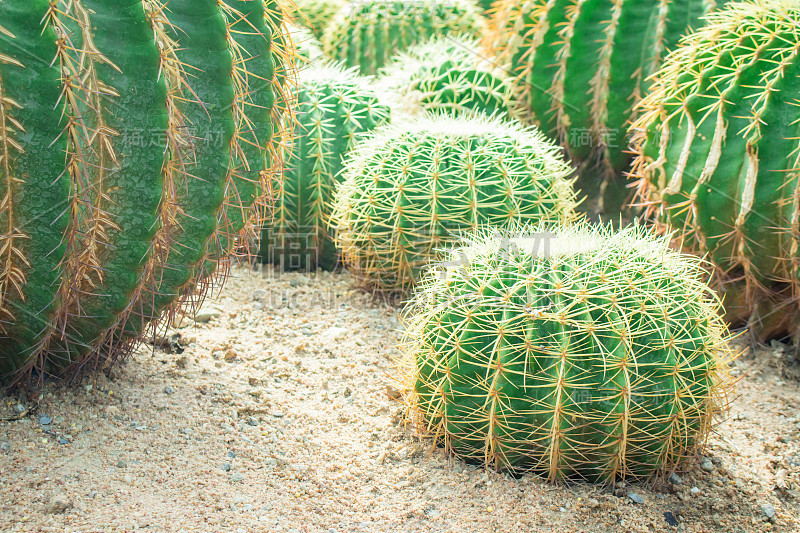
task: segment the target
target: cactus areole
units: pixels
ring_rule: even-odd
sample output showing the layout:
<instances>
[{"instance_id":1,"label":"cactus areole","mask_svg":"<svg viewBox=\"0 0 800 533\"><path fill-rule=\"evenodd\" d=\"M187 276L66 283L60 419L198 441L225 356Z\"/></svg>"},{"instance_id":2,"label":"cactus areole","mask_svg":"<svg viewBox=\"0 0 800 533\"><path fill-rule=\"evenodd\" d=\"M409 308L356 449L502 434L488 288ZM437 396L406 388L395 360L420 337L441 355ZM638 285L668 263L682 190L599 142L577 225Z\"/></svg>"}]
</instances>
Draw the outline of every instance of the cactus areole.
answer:
<instances>
[{"instance_id":1,"label":"cactus areole","mask_svg":"<svg viewBox=\"0 0 800 533\"><path fill-rule=\"evenodd\" d=\"M700 260L670 250L667 240L634 226L615 234L609 227L576 225L478 233L471 242L456 250L423 280L405 316L407 327L403 365L411 417L417 427L466 460L516 472L534 471L552 481L573 477L604 482L670 472L702 446L714 419L726 407L731 385L728 369L727 329L717 313L718 301L702 282Z\"/></svg>"},{"instance_id":2,"label":"cactus areole","mask_svg":"<svg viewBox=\"0 0 800 533\"><path fill-rule=\"evenodd\" d=\"M666 230L676 230L684 247L708 258L716 267L713 280L725 293L725 305L731 322L747 325L759 341L787 334L800 337L800 311L796 303L800 290L800 109L797 100L800 89L800 3L782 0L763 0L735 4L708 17L706 27L686 38L666 60L650 92L641 104L641 116L633 127L636 158L633 172L639 199Z\"/></svg>"}]
</instances>

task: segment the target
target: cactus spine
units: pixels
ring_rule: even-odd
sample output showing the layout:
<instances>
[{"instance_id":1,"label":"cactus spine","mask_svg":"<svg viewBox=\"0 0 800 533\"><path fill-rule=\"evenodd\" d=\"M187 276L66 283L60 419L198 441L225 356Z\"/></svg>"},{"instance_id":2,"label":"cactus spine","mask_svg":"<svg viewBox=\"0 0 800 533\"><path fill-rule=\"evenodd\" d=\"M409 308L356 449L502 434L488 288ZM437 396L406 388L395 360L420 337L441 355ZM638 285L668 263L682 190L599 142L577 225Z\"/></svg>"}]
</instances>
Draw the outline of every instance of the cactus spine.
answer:
<instances>
[{"instance_id":1,"label":"cactus spine","mask_svg":"<svg viewBox=\"0 0 800 533\"><path fill-rule=\"evenodd\" d=\"M487 43L490 52L499 56L508 67L517 88L518 117L525 121L538 123L544 131L557 137L574 161L588 163L579 183L585 194L598 198L597 210L611 213L621 207L628 195L624 180L618 178L630 161L626 132L629 122L636 117L636 104L648 87L648 77L656 71L667 50L673 49L687 28L698 25L698 18L714 7L715 2L707 0L647 0L627 1L587 0L501 0L495 7ZM591 168L596 160L601 163L599 169Z\"/></svg>"},{"instance_id":2,"label":"cactus spine","mask_svg":"<svg viewBox=\"0 0 800 533\"><path fill-rule=\"evenodd\" d=\"M261 255L264 262L276 264L285 269L296 268L311 270L316 268L331 269L336 265L337 255L329 230L330 207L337 175L341 169L343 158L361 134L389 120L389 109L378 103L378 97L370 85L370 80L358 76L356 69L345 69L338 65L326 65L303 70L299 75L295 106L297 121L291 152L286 158L283 186L278 198L274 222L265 226L262 236Z\"/></svg>"},{"instance_id":3,"label":"cactus spine","mask_svg":"<svg viewBox=\"0 0 800 533\"><path fill-rule=\"evenodd\" d=\"M320 39L326 26L342 6L346 4L346 0L284 0L282 3L287 14L291 21L295 24L307 27L313 34L316 39Z\"/></svg>"},{"instance_id":4,"label":"cactus spine","mask_svg":"<svg viewBox=\"0 0 800 533\"><path fill-rule=\"evenodd\" d=\"M482 20L471 0L426 0L409 2L404 0L352 0L342 7L326 28L322 39L324 51L327 57L342 61L348 66L358 66L363 74L373 75L388 62L391 56L435 35L478 35L482 27Z\"/></svg>"},{"instance_id":5,"label":"cactus spine","mask_svg":"<svg viewBox=\"0 0 800 533\"><path fill-rule=\"evenodd\" d=\"M357 146L345 164L342 183L336 193L331 222L344 262L364 287L392 291L406 291L415 284L422 270L441 248L453 243L460 232L488 225L501 226L521 221L570 222L574 217L574 194L568 177L573 170L558 156L558 149L535 130L528 130L517 124L504 124L494 117L422 117L410 123L379 128Z\"/></svg>"},{"instance_id":6,"label":"cactus spine","mask_svg":"<svg viewBox=\"0 0 800 533\"><path fill-rule=\"evenodd\" d=\"M273 100L271 68L259 70L258 78L241 79L237 58L254 53L271 63L268 33L260 37L267 45L258 47L237 26L243 18L263 24L269 14L263 2L172 0L168 11L161 2L90 0L13 2L0 0L0 173L4 187L0 216L5 228L2 245L4 260L0 306L4 326L0 335L0 381L21 378L28 369L61 374L104 363L122 353L167 309L190 292L206 259L213 235L241 231L243 224L220 228L217 221L226 208L249 214L251 199L226 194L226 188L243 188L230 168L243 151L244 127L237 124L236 100L257 99L269 115ZM252 157L259 160L252 190L265 186L268 127ZM265 126L256 116L248 110L248 125Z\"/></svg>"},{"instance_id":7,"label":"cactus spine","mask_svg":"<svg viewBox=\"0 0 800 533\"><path fill-rule=\"evenodd\" d=\"M726 292L726 302L731 322L749 321L750 329L763 340L790 329L796 338L800 333L796 300L800 292L800 173L800 114L795 101L800 85L800 6L793 2L762 1L737 3L708 17L707 26L685 39L674 53L670 54L642 105L642 115L634 125L636 158L633 175L638 178L638 196L664 225L683 231L682 241L685 248L707 256L717 267L717 280Z\"/></svg>"},{"instance_id":8,"label":"cactus spine","mask_svg":"<svg viewBox=\"0 0 800 533\"><path fill-rule=\"evenodd\" d=\"M489 231L475 236L425 279L405 316L407 328L402 365L411 419L425 432L459 456L494 468L522 472L533 471L552 481L577 477L601 483L670 472L702 446L715 416L725 410L732 384L728 369L727 329L717 313L718 300L702 282L701 261L671 250L666 239L653 236L638 226L615 233L609 227L581 225L571 227L539 227L503 232Z\"/></svg>"},{"instance_id":9,"label":"cactus spine","mask_svg":"<svg viewBox=\"0 0 800 533\"><path fill-rule=\"evenodd\" d=\"M488 59L481 55L477 41L465 36L447 37L440 36L413 47L406 53L399 54L381 72L382 84L396 92L400 97L400 107L408 114L419 114L423 112L446 112L454 115L472 111L488 114L504 114L508 112L512 94L510 82L500 70Z\"/></svg>"}]
</instances>

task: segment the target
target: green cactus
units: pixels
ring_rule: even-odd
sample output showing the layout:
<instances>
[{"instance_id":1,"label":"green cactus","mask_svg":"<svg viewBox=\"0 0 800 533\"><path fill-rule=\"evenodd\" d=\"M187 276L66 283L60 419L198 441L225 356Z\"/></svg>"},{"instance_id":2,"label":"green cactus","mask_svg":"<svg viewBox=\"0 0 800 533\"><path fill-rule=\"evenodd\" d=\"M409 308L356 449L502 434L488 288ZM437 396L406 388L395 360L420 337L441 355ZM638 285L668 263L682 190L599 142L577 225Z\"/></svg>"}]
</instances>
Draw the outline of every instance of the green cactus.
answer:
<instances>
[{"instance_id":1,"label":"green cactus","mask_svg":"<svg viewBox=\"0 0 800 533\"><path fill-rule=\"evenodd\" d=\"M719 301L702 282L703 270L700 260L670 250L667 239L652 235L640 227L629 227L616 233L608 226L577 225L570 227L542 226L478 233L462 248L456 250L425 278L405 315L407 328L400 368L411 419L421 431L465 459L498 469L537 473L552 481L578 477L595 482L609 482L670 472L702 447L714 419L726 409L733 383L727 368L731 358L726 327L718 315Z\"/></svg>"},{"instance_id":2,"label":"green cactus","mask_svg":"<svg viewBox=\"0 0 800 533\"><path fill-rule=\"evenodd\" d=\"M359 136L388 121L389 109L378 103L378 98L368 79L357 76L357 69L345 69L338 65L325 65L306 69L300 72L296 92L295 113L296 117L295 134L290 153L286 158L283 186L278 197L274 221L266 226L262 232L261 257L264 262L278 265L285 269L299 268L309 270L319 267L330 270L337 264L337 253L328 229L331 202L337 175L341 169L343 157L352 147Z\"/></svg>"},{"instance_id":3,"label":"green cactus","mask_svg":"<svg viewBox=\"0 0 800 533\"><path fill-rule=\"evenodd\" d=\"M488 115L508 113L512 92L510 82L491 60L481 55L477 41L468 37L437 36L424 43L415 46L406 53L399 54L379 73L381 85L399 95L399 107L403 112L413 115L425 112L446 112L454 115L467 111L477 111Z\"/></svg>"},{"instance_id":4,"label":"green cactus","mask_svg":"<svg viewBox=\"0 0 800 533\"><path fill-rule=\"evenodd\" d=\"M292 22L298 25L306 27L311 30L315 38L320 39L327 24L341 8L342 6L346 4L346 0L282 0L285 11Z\"/></svg>"},{"instance_id":5,"label":"green cactus","mask_svg":"<svg viewBox=\"0 0 800 533\"><path fill-rule=\"evenodd\" d=\"M327 57L342 61L348 66L358 66L363 74L373 75L388 62L391 56L433 36L440 35L465 35L478 36L484 24L473 2L469 0L422 0L416 1L394 0L352 0L342 7L327 27L322 38L323 49Z\"/></svg>"},{"instance_id":6,"label":"green cactus","mask_svg":"<svg viewBox=\"0 0 800 533\"><path fill-rule=\"evenodd\" d=\"M272 69L260 69L258 78L242 79L237 58L253 52L270 59L269 34L261 36L267 47L255 47L255 39L236 28L242 19L262 22L272 16L261 2L202 0L170 0L168 11L160 1L58 0L0 1L0 178L4 184L0 215L3 267L0 278L0 382L20 379L34 371L66 374L108 363L131 347L148 327L155 328L164 311L178 305L190 293L198 270L205 262L225 206L226 190L242 188L233 167L246 135L232 110L238 100L259 98L268 116L272 105ZM253 188L265 187L268 126L258 150L249 149L254 158L263 160ZM243 198L238 211L245 213L253 202Z\"/></svg>"},{"instance_id":7,"label":"green cactus","mask_svg":"<svg viewBox=\"0 0 800 533\"><path fill-rule=\"evenodd\" d=\"M357 146L345 163L343 182L337 190L331 220L343 261L365 288L404 292L414 285L422 270L441 248L454 242L460 232L484 226L500 226L521 221L570 222L575 216L574 194L569 177L573 169L559 156L559 149L550 143L537 131L484 116L465 117L431 116L410 123L379 128Z\"/></svg>"},{"instance_id":8,"label":"green cactus","mask_svg":"<svg viewBox=\"0 0 800 533\"><path fill-rule=\"evenodd\" d=\"M726 306L731 322L748 321L752 332L762 340L788 332L800 336L800 322L796 300L800 290L800 140L800 112L796 100L800 84L800 59L797 54L800 37L800 6L792 1L759 1L735 4L708 17L707 26L687 38L666 60L642 106L642 115L633 127L636 158L633 175L638 181L638 199L649 205L650 215L658 217L663 225L682 231L682 242L686 249L705 255L715 264L720 288L726 292Z\"/></svg>"},{"instance_id":9,"label":"green cactus","mask_svg":"<svg viewBox=\"0 0 800 533\"><path fill-rule=\"evenodd\" d=\"M304 68L313 62L319 61L323 55L321 44L311 31L305 27L286 22L284 26L284 30L295 47L297 51L297 57L300 68Z\"/></svg>"},{"instance_id":10,"label":"green cactus","mask_svg":"<svg viewBox=\"0 0 800 533\"><path fill-rule=\"evenodd\" d=\"M626 132L629 121L636 119L636 104L647 88L649 76L657 70L667 51L675 47L687 28L699 25L699 18L714 8L715 0L639 0L635 1L581 0L499 0L492 18L486 43L487 52L498 56L507 67L517 89L517 117L526 122L538 123L545 132L556 136L574 161L584 163L578 186L596 202L598 211L612 214L620 209L629 195L625 180L620 177L630 162Z\"/></svg>"}]
</instances>

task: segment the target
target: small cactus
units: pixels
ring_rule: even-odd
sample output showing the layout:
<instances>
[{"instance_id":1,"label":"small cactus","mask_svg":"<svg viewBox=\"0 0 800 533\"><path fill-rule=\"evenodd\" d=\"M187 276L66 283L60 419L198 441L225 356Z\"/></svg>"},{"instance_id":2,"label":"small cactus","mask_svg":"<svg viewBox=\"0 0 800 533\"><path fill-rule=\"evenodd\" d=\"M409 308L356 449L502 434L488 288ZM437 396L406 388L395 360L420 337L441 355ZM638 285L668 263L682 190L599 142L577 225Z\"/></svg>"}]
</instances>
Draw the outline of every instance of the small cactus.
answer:
<instances>
[{"instance_id":1,"label":"small cactus","mask_svg":"<svg viewBox=\"0 0 800 533\"><path fill-rule=\"evenodd\" d=\"M324 52L328 58L343 61L348 66L358 66L363 74L375 75L388 61L391 56L435 35L457 35L461 34L477 36L482 28L483 22L473 2L469 0L353 0L344 5L328 25L322 38Z\"/></svg>"},{"instance_id":2,"label":"small cactus","mask_svg":"<svg viewBox=\"0 0 800 533\"><path fill-rule=\"evenodd\" d=\"M738 3L707 17L707 26L686 38L678 49L668 56L650 91L641 104L641 117L633 126L636 157L633 174L638 180L638 197L666 229L673 228L682 232L682 244L689 250L707 256L717 267L716 281L724 292L728 317L734 324L746 323L760 341L789 332L800 337L800 310L796 304L800 289L800 113L796 100L800 89L800 5L794 2L760 0L747 3Z\"/></svg>"},{"instance_id":3,"label":"small cactus","mask_svg":"<svg viewBox=\"0 0 800 533\"><path fill-rule=\"evenodd\" d=\"M488 225L499 226L522 221L570 222L575 216L574 193L569 179L572 169L559 155L559 149L550 143L538 132L513 123L507 124L496 118L431 116L401 126L393 125L380 128L357 146L346 161L341 184L335 198L331 223L344 262L364 287L389 291L406 291L414 285L422 270L441 248L454 242L460 232Z\"/></svg>"},{"instance_id":4,"label":"small cactus","mask_svg":"<svg viewBox=\"0 0 800 533\"><path fill-rule=\"evenodd\" d=\"M486 40L488 53L498 56L515 82L518 103L516 116L521 120L538 124L544 132L557 137L560 144L568 149L570 159L585 164L577 185L597 203L595 210L612 214L620 209L630 194L621 175L630 162L626 133L629 121L636 118L636 104L647 89L649 76L657 70L667 51L675 47L688 28L699 25L699 18L714 7L715 0L647 0L625 1L589 0L499 0L495 6Z\"/></svg>"},{"instance_id":5,"label":"small cactus","mask_svg":"<svg viewBox=\"0 0 800 533\"><path fill-rule=\"evenodd\" d=\"M411 115L427 112L446 112L453 115L465 112L475 111L490 115L507 113L511 102L512 91L510 82L491 60L481 55L477 41L469 37L437 36L426 42L415 46L406 53L399 54L380 72L381 84L400 96L400 109Z\"/></svg>"},{"instance_id":6,"label":"small cactus","mask_svg":"<svg viewBox=\"0 0 800 533\"><path fill-rule=\"evenodd\" d=\"M284 158L286 164L283 185L278 197L274 221L266 226L262 233L261 257L264 262L277 265L284 269L331 269L337 264L337 253L328 229L331 202L337 174L341 170L343 157L362 133L367 132L388 121L389 109L380 104L369 79L357 76L357 69L344 69L339 64L303 69L299 74L295 97L296 124L290 153Z\"/></svg>"},{"instance_id":7,"label":"small cactus","mask_svg":"<svg viewBox=\"0 0 800 533\"><path fill-rule=\"evenodd\" d=\"M725 411L731 391L727 330L718 313L719 301L703 283L701 260L670 250L667 239L655 236L640 227L629 227L616 233L608 226L574 225L479 233L426 276L404 317L407 327L400 369L411 420L422 432L464 459L497 469L538 473L553 482L571 477L606 483L670 472L702 447L715 417Z\"/></svg>"}]
</instances>

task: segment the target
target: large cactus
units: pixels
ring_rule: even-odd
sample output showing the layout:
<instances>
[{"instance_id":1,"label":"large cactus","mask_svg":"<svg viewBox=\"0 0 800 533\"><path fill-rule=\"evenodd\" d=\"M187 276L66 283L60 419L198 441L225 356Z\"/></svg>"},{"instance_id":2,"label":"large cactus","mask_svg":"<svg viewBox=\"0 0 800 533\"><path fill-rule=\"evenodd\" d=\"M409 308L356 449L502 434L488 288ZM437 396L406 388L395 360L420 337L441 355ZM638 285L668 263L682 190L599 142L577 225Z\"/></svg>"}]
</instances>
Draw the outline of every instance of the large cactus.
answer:
<instances>
[{"instance_id":1,"label":"large cactus","mask_svg":"<svg viewBox=\"0 0 800 533\"><path fill-rule=\"evenodd\" d=\"M414 285L422 270L441 248L453 243L461 232L488 225L499 226L521 221L570 222L574 216L574 195L568 175L573 171L558 154L558 148L547 141L539 132L483 116L453 118L443 115L422 118L408 124L381 127L357 146L344 165L343 182L337 190L331 221L344 262L364 287L392 291L406 291Z\"/></svg>"},{"instance_id":2,"label":"large cactus","mask_svg":"<svg viewBox=\"0 0 800 533\"><path fill-rule=\"evenodd\" d=\"M25 370L62 373L105 362L119 354L198 283L206 263L222 260L222 253L231 249L267 185L271 111L273 106L271 36L264 22L277 16L261 1L171 0L168 9L159 1L58 0L0 1L0 176L4 185L0 216L3 265L0 281L0 380L22 377Z\"/></svg>"},{"instance_id":3,"label":"large cactus","mask_svg":"<svg viewBox=\"0 0 800 533\"><path fill-rule=\"evenodd\" d=\"M341 169L343 158L360 135L389 120L389 109L380 104L369 79L358 76L355 69L345 69L337 64L308 68L299 74L295 96L296 126L290 154L285 157L286 167L283 183L277 202L274 221L266 225L262 233L261 254L263 262L273 263L285 269L299 268L309 270L317 268L332 269L337 261L336 250L329 232L330 209L336 177Z\"/></svg>"},{"instance_id":4,"label":"large cactus","mask_svg":"<svg viewBox=\"0 0 800 533\"><path fill-rule=\"evenodd\" d=\"M628 195L621 173L630 162L626 132L629 122L636 117L636 104L647 88L649 76L657 70L667 51L675 47L688 28L697 25L700 17L715 6L714 0L641 0L631 1L589 0L502 0L497 3L486 42L491 53L499 55L516 81L519 118L539 124L545 132L556 136L574 161L587 163L579 184L585 194L598 201L597 209L610 214L619 209ZM593 165L600 160L599 169Z\"/></svg>"},{"instance_id":5,"label":"large cactus","mask_svg":"<svg viewBox=\"0 0 800 533\"><path fill-rule=\"evenodd\" d=\"M363 74L374 74L387 63L391 56L435 35L457 35L461 34L477 36L482 28L482 18L471 0L421 0L417 1L395 0L352 0L342 7L326 28L322 39L324 52L329 58L343 61L348 66L358 66Z\"/></svg>"},{"instance_id":6,"label":"large cactus","mask_svg":"<svg viewBox=\"0 0 800 533\"><path fill-rule=\"evenodd\" d=\"M603 482L670 472L702 446L714 419L727 405L732 384L728 368L730 357L726 328L717 312L719 301L703 283L700 261L671 250L666 240L635 226L615 234L609 227L580 225L575 226L524 228L518 231L479 233L426 277L406 314L407 329L402 367L411 418L423 431L463 458L491 467L519 472L534 471L552 481L577 477Z\"/></svg>"},{"instance_id":7,"label":"large cactus","mask_svg":"<svg viewBox=\"0 0 800 533\"><path fill-rule=\"evenodd\" d=\"M748 319L752 331L764 339L791 329L796 337L800 332L797 302L800 291L800 109L796 104L800 83L800 5L794 2L761 0L749 3L738 3L708 17L708 26L682 41L681 47L668 57L651 90L642 103L642 117L634 124L636 160L633 175L638 178L638 195L664 225L682 231L683 244L688 249L708 256L717 267L717 280L726 292L726 306L733 323Z\"/></svg>"},{"instance_id":8,"label":"large cactus","mask_svg":"<svg viewBox=\"0 0 800 533\"><path fill-rule=\"evenodd\" d=\"M410 115L426 112L446 112L452 114L475 111L490 115L507 113L511 102L511 83L494 62L481 54L476 40L463 36L437 36L413 47L406 53L399 54L380 72L381 84L399 96L399 108Z\"/></svg>"}]
</instances>

